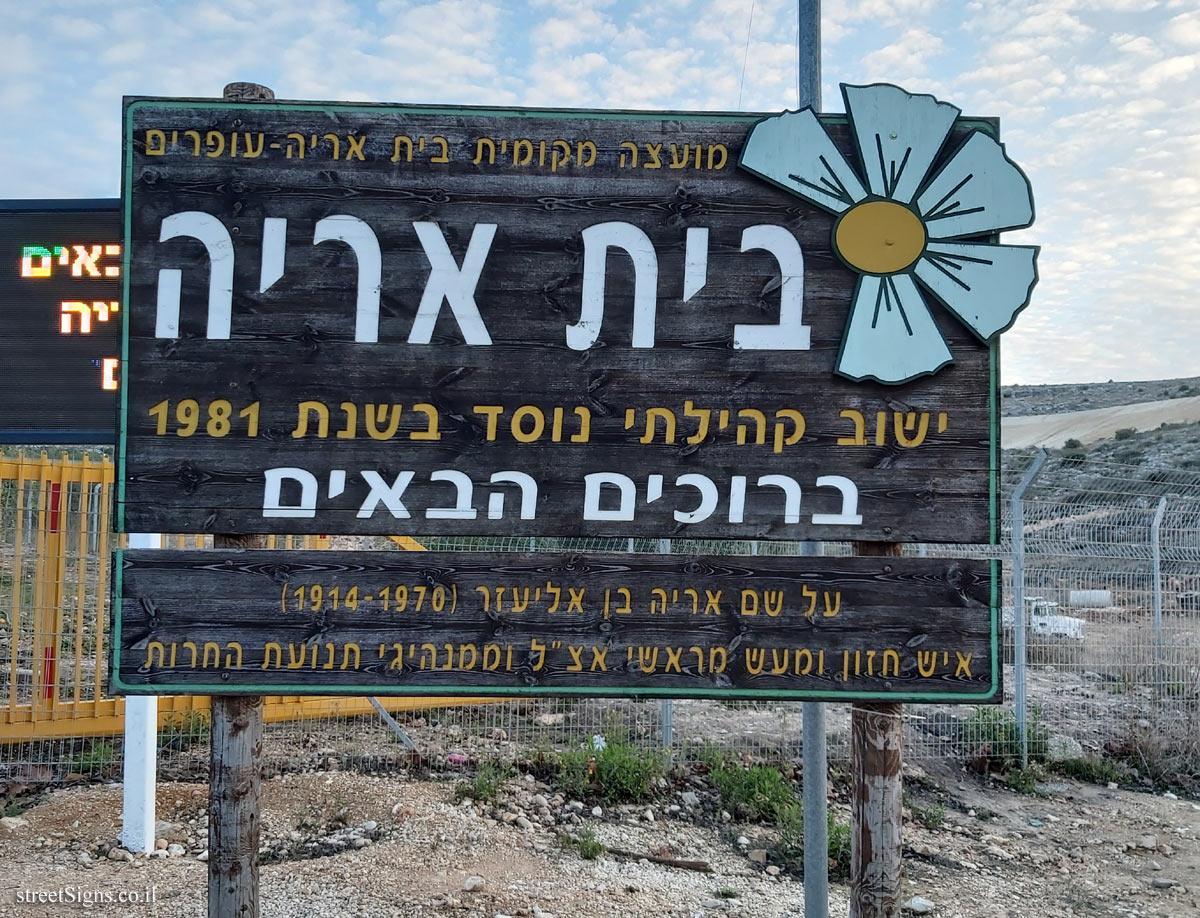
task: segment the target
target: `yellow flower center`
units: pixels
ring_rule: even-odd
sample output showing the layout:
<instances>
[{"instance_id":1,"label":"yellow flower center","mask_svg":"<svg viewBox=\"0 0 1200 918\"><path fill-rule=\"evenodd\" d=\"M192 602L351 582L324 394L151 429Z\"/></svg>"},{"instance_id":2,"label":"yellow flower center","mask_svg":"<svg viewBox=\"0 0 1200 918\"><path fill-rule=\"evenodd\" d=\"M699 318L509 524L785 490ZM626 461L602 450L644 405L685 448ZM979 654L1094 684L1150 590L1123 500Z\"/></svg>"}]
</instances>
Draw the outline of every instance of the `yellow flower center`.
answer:
<instances>
[{"instance_id":1,"label":"yellow flower center","mask_svg":"<svg viewBox=\"0 0 1200 918\"><path fill-rule=\"evenodd\" d=\"M891 201L874 200L856 205L842 215L834 229L834 243L842 258L851 266L861 271L873 274L888 274L903 270L915 262L924 250L926 239L925 229L919 217L909 208Z\"/></svg>"}]
</instances>

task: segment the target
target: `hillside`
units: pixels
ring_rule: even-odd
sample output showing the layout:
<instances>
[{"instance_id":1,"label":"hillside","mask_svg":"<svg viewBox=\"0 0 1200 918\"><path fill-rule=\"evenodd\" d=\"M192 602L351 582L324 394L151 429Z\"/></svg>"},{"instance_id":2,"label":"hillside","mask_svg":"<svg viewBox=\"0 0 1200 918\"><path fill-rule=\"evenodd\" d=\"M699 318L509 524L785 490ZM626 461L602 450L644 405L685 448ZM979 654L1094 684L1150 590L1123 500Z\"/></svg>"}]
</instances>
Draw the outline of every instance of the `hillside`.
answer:
<instances>
[{"instance_id":1,"label":"hillside","mask_svg":"<svg viewBox=\"0 0 1200 918\"><path fill-rule=\"evenodd\" d=\"M1080 383L1049 385L1016 385L1002 387L1002 413L1008 417L1050 414L1125 405L1200 395L1200 377L1128 382Z\"/></svg>"}]
</instances>

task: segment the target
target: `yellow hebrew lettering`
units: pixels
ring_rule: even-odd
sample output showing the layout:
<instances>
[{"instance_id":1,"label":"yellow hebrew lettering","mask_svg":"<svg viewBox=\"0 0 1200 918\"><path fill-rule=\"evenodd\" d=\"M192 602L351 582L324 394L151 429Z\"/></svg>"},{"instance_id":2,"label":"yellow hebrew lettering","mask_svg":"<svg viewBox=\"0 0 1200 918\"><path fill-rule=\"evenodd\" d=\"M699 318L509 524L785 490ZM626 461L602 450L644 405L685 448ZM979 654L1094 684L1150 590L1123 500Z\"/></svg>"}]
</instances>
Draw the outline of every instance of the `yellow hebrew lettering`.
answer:
<instances>
[{"instance_id":1,"label":"yellow hebrew lettering","mask_svg":"<svg viewBox=\"0 0 1200 918\"><path fill-rule=\"evenodd\" d=\"M511 433L514 439L522 443L534 442L542 436L545 426L545 415L537 406L523 405L514 411L510 424ZM531 429L527 431L524 424L525 418L531 418L533 422Z\"/></svg>"},{"instance_id":2,"label":"yellow hebrew lettering","mask_svg":"<svg viewBox=\"0 0 1200 918\"><path fill-rule=\"evenodd\" d=\"M404 162L412 163L413 149L413 143L410 137L406 135L396 135L394 139L394 152L391 158L391 162L398 162L401 158L400 148L403 141L405 147Z\"/></svg>"},{"instance_id":3,"label":"yellow hebrew lettering","mask_svg":"<svg viewBox=\"0 0 1200 918\"><path fill-rule=\"evenodd\" d=\"M935 673L937 655L936 651L916 651L917 663L920 674L925 677L930 677Z\"/></svg>"},{"instance_id":4,"label":"yellow hebrew lettering","mask_svg":"<svg viewBox=\"0 0 1200 918\"><path fill-rule=\"evenodd\" d=\"M328 437L329 417L328 408L320 401L306 401L299 403L297 427L292 433L292 437L297 439L305 437L308 433L309 417L309 412L316 412L318 418L317 427L317 437L322 438Z\"/></svg>"},{"instance_id":5,"label":"yellow hebrew lettering","mask_svg":"<svg viewBox=\"0 0 1200 918\"><path fill-rule=\"evenodd\" d=\"M652 144L644 141L643 146L651 160L643 164L643 168L648 169L656 169L661 168L662 164L661 157L662 143Z\"/></svg>"},{"instance_id":6,"label":"yellow hebrew lettering","mask_svg":"<svg viewBox=\"0 0 1200 918\"><path fill-rule=\"evenodd\" d=\"M571 152L570 144L566 141L561 139L553 141L551 156L551 171L556 172L559 168L568 164L570 160Z\"/></svg>"},{"instance_id":7,"label":"yellow hebrew lettering","mask_svg":"<svg viewBox=\"0 0 1200 918\"><path fill-rule=\"evenodd\" d=\"M646 410L646 428L645 433L638 442L645 444L652 442L657 431L657 419L662 418L664 427L664 443L675 443L676 421L673 411L663 408L653 407Z\"/></svg>"},{"instance_id":8,"label":"yellow hebrew lettering","mask_svg":"<svg viewBox=\"0 0 1200 918\"><path fill-rule=\"evenodd\" d=\"M682 674L681 659L684 647L675 648L667 647L665 651L667 659L664 668L663 672L671 672L673 668L676 673Z\"/></svg>"},{"instance_id":9,"label":"yellow hebrew lettering","mask_svg":"<svg viewBox=\"0 0 1200 918\"><path fill-rule=\"evenodd\" d=\"M459 654L458 661L458 671L469 671L473 670L478 660L478 652L475 644L460 644L458 650ZM469 661L467 663L467 654L468 650L470 654Z\"/></svg>"},{"instance_id":10,"label":"yellow hebrew lettering","mask_svg":"<svg viewBox=\"0 0 1200 918\"><path fill-rule=\"evenodd\" d=\"M487 671L495 671L499 668L501 661L501 648L495 644L485 644L483 650L483 669Z\"/></svg>"},{"instance_id":11,"label":"yellow hebrew lettering","mask_svg":"<svg viewBox=\"0 0 1200 918\"><path fill-rule=\"evenodd\" d=\"M477 414L483 414L486 418L486 441L495 441L497 436L498 420L503 411L503 407L498 405L474 405L472 411Z\"/></svg>"},{"instance_id":12,"label":"yellow hebrew lettering","mask_svg":"<svg viewBox=\"0 0 1200 918\"><path fill-rule=\"evenodd\" d=\"M366 135L358 136L350 134L346 138L348 147L347 151L346 160L348 161L356 157L361 161L365 161L363 146L365 145Z\"/></svg>"},{"instance_id":13,"label":"yellow hebrew lettering","mask_svg":"<svg viewBox=\"0 0 1200 918\"><path fill-rule=\"evenodd\" d=\"M766 428L766 418L763 412L757 409L740 409L737 413L738 418L748 417L755 421L756 427L755 444L760 445L765 444ZM747 426L739 423L736 430L736 443L743 446L747 439Z\"/></svg>"},{"instance_id":14,"label":"yellow hebrew lettering","mask_svg":"<svg viewBox=\"0 0 1200 918\"><path fill-rule=\"evenodd\" d=\"M707 157L707 168L719 170L725 166L727 159L728 151L724 144L718 143L709 145ZM714 164L714 154L720 154L720 160Z\"/></svg>"},{"instance_id":15,"label":"yellow hebrew lettering","mask_svg":"<svg viewBox=\"0 0 1200 918\"><path fill-rule=\"evenodd\" d=\"M342 439L353 439L356 437L357 423L357 406L351 402L342 402L340 408L346 415L346 420L344 429L336 433L336 437Z\"/></svg>"},{"instance_id":16,"label":"yellow hebrew lettering","mask_svg":"<svg viewBox=\"0 0 1200 918\"><path fill-rule=\"evenodd\" d=\"M891 665L891 676L898 676L900 672L900 660L899 653L895 650L890 649L884 651L882 657L882 662L881 675L886 678L889 674L889 662Z\"/></svg>"},{"instance_id":17,"label":"yellow hebrew lettering","mask_svg":"<svg viewBox=\"0 0 1200 918\"><path fill-rule=\"evenodd\" d=\"M479 164L483 161L485 145L487 145L487 157L489 165L494 165L495 161L496 149L495 142L489 138L479 138L477 141L475 158L473 159L474 164Z\"/></svg>"},{"instance_id":18,"label":"yellow hebrew lettering","mask_svg":"<svg viewBox=\"0 0 1200 918\"><path fill-rule=\"evenodd\" d=\"M158 666L162 667L165 657L165 647L161 642L153 641L147 645L147 654L143 669L150 669L153 665L153 658L156 648L158 653Z\"/></svg>"},{"instance_id":19,"label":"yellow hebrew lettering","mask_svg":"<svg viewBox=\"0 0 1200 918\"><path fill-rule=\"evenodd\" d=\"M423 431L419 430L410 433L410 440L422 440L435 441L440 439L440 433L438 429L439 421L439 416L437 408L431 404L425 403L419 403L412 406L413 411L425 414L428 420L427 429Z\"/></svg>"},{"instance_id":20,"label":"yellow hebrew lettering","mask_svg":"<svg viewBox=\"0 0 1200 918\"><path fill-rule=\"evenodd\" d=\"M433 136L432 141L440 146L442 151L441 153L433 156L430 160L431 163L450 163L450 158L448 152L448 142L446 138L442 136Z\"/></svg>"},{"instance_id":21,"label":"yellow hebrew lettering","mask_svg":"<svg viewBox=\"0 0 1200 918\"><path fill-rule=\"evenodd\" d=\"M483 594L484 609L485 613L490 611L491 593L490 587L484 586L476 586L475 591Z\"/></svg>"},{"instance_id":22,"label":"yellow hebrew lettering","mask_svg":"<svg viewBox=\"0 0 1200 918\"><path fill-rule=\"evenodd\" d=\"M243 158L257 158L261 156L264 145L264 133L259 133L256 135L252 135L248 132L243 132L242 136L244 149L242 154ZM257 136L257 148L252 143L252 136Z\"/></svg>"},{"instance_id":23,"label":"yellow hebrew lettering","mask_svg":"<svg viewBox=\"0 0 1200 918\"><path fill-rule=\"evenodd\" d=\"M701 443L706 438L711 415L711 409L695 409L693 400L686 400L684 404L684 418L693 417L699 418L699 422L697 432L687 438L686 442L693 445Z\"/></svg>"},{"instance_id":24,"label":"yellow hebrew lettering","mask_svg":"<svg viewBox=\"0 0 1200 918\"><path fill-rule=\"evenodd\" d=\"M275 657L274 667L279 668L282 664L282 648L280 644L276 642L269 642L265 644L264 653L264 661L261 668L266 670L272 666L271 659L272 650L274 651Z\"/></svg>"},{"instance_id":25,"label":"yellow hebrew lettering","mask_svg":"<svg viewBox=\"0 0 1200 918\"><path fill-rule=\"evenodd\" d=\"M804 648L796 650L795 658L794 671L796 675L807 675L812 671L813 663L813 656L811 650Z\"/></svg>"},{"instance_id":26,"label":"yellow hebrew lettering","mask_svg":"<svg viewBox=\"0 0 1200 918\"><path fill-rule=\"evenodd\" d=\"M783 590L776 591L766 590L763 595L764 610L768 616L774 617L778 617L781 613L783 605L784 594Z\"/></svg>"},{"instance_id":27,"label":"yellow hebrew lettering","mask_svg":"<svg viewBox=\"0 0 1200 918\"><path fill-rule=\"evenodd\" d=\"M861 412L853 409L844 409L839 413L841 417L851 419L855 427L855 432L853 436L845 437L840 437L836 440L838 445L855 446L866 445L865 430L865 420Z\"/></svg>"},{"instance_id":28,"label":"yellow hebrew lettering","mask_svg":"<svg viewBox=\"0 0 1200 918\"><path fill-rule=\"evenodd\" d=\"M156 129L150 129L145 132L145 151L147 155L154 156L160 156L164 155L166 148L166 139L163 131Z\"/></svg>"},{"instance_id":29,"label":"yellow hebrew lettering","mask_svg":"<svg viewBox=\"0 0 1200 918\"><path fill-rule=\"evenodd\" d=\"M774 428L774 453L782 453L784 445L793 445L801 439L805 432L805 420L802 413L793 409L781 409L775 412L776 422ZM791 434L785 435L785 420L791 420L793 424L793 430Z\"/></svg>"},{"instance_id":30,"label":"yellow hebrew lettering","mask_svg":"<svg viewBox=\"0 0 1200 918\"><path fill-rule=\"evenodd\" d=\"M661 588L655 588L651 590L650 614L660 614L665 613L667 606L667 594L665 590ZM656 605L655 594L661 594L661 606Z\"/></svg>"},{"instance_id":31,"label":"yellow hebrew lettering","mask_svg":"<svg viewBox=\"0 0 1200 918\"><path fill-rule=\"evenodd\" d=\"M759 648L747 648L745 654L746 668L750 675L761 675L766 664L766 653L765 649Z\"/></svg>"},{"instance_id":32,"label":"yellow hebrew lettering","mask_svg":"<svg viewBox=\"0 0 1200 918\"><path fill-rule=\"evenodd\" d=\"M963 652L955 651L956 659L957 657L955 676L957 677L961 676L972 677L971 664L973 656L973 652L967 652L964 656Z\"/></svg>"},{"instance_id":33,"label":"yellow hebrew lettering","mask_svg":"<svg viewBox=\"0 0 1200 918\"><path fill-rule=\"evenodd\" d=\"M927 436L930 418L928 412L910 412L906 414L901 412L894 412L893 417L894 434L899 445L906 448L912 448L920 445ZM907 434L913 429L916 424L916 434L910 438Z\"/></svg>"},{"instance_id":34,"label":"yellow hebrew lettering","mask_svg":"<svg viewBox=\"0 0 1200 918\"><path fill-rule=\"evenodd\" d=\"M401 419L402 409L401 404L391 404L390 409L387 404L377 404L370 403L365 406L364 417L368 434L374 440L389 440L395 435Z\"/></svg>"},{"instance_id":35,"label":"yellow hebrew lettering","mask_svg":"<svg viewBox=\"0 0 1200 918\"><path fill-rule=\"evenodd\" d=\"M753 616L758 614L759 598L756 590L747 590L743 589L741 593L741 614L744 616Z\"/></svg>"},{"instance_id":36,"label":"yellow hebrew lettering","mask_svg":"<svg viewBox=\"0 0 1200 918\"><path fill-rule=\"evenodd\" d=\"M217 131L209 131L206 135L205 140L206 146L215 146L215 150L211 149L205 151L206 158L217 158L221 156L224 151L225 145L224 135Z\"/></svg>"},{"instance_id":37,"label":"yellow hebrew lettering","mask_svg":"<svg viewBox=\"0 0 1200 918\"><path fill-rule=\"evenodd\" d=\"M638 655L638 666L642 673L652 674L657 670L659 649L656 647L649 648L642 646L637 647Z\"/></svg>"},{"instance_id":38,"label":"yellow hebrew lettering","mask_svg":"<svg viewBox=\"0 0 1200 918\"><path fill-rule=\"evenodd\" d=\"M583 647L579 647L568 645L567 649L572 660L567 667L567 672L581 672L583 669L582 659Z\"/></svg>"},{"instance_id":39,"label":"yellow hebrew lettering","mask_svg":"<svg viewBox=\"0 0 1200 918\"><path fill-rule=\"evenodd\" d=\"M787 650L772 649L772 654L771 675L783 675L788 671L791 660L790 652Z\"/></svg>"},{"instance_id":40,"label":"yellow hebrew lettering","mask_svg":"<svg viewBox=\"0 0 1200 918\"><path fill-rule=\"evenodd\" d=\"M607 671L606 659L608 648L600 648L592 646L591 650L592 654L592 662L589 671Z\"/></svg>"},{"instance_id":41,"label":"yellow hebrew lettering","mask_svg":"<svg viewBox=\"0 0 1200 918\"><path fill-rule=\"evenodd\" d=\"M834 591L832 603L829 591L824 591L823 597L824 599L824 608L823 617L832 617L837 615L840 609L841 596L840 591Z\"/></svg>"}]
</instances>

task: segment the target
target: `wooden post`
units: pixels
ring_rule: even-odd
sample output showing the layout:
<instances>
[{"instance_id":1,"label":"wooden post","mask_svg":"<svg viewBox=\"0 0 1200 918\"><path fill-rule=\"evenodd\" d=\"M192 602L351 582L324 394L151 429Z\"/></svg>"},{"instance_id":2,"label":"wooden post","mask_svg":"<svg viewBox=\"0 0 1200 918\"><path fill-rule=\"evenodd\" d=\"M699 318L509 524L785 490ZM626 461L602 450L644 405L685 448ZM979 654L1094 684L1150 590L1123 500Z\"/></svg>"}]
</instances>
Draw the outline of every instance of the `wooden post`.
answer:
<instances>
[{"instance_id":1,"label":"wooden post","mask_svg":"<svg viewBox=\"0 0 1200 918\"><path fill-rule=\"evenodd\" d=\"M211 701L211 743L209 821L208 918L259 918L258 873L260 822L262 732L262 698L258 696L214 696ZM233 81L224 88L223 98L233 101L261 101L274 99L273 90L259 84ZM214 548L262 549L267 547L267 537L256 535L214 535Z\"/></svg>"},{"instance_id":2,"label":"wooden post","mask_svg":"<svg viewBox=\"0 0 1200 918\"><path fill-rule=\"evenodd\" d=\"M850 918L898 918L900 913L902 868L901 852L902 804L902 704L853 704L851 729L853 794L851 829ZM855 543L855 554L866 556L899 556L899 543L861 543Z\"/></svg>"}]
</instances>

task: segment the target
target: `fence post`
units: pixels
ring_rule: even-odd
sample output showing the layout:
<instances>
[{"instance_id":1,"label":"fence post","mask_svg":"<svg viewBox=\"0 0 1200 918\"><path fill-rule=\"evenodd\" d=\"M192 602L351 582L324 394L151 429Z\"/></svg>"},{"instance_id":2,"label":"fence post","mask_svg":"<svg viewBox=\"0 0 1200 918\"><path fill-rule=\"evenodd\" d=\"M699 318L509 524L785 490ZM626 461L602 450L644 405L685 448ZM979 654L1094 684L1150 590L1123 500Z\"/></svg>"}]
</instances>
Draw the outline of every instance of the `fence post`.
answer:
<instances>
[{"instance_id":1,"label":"fence post","mask_svg":"<svg viewBox=\"0 0 1200 918\"><path fill-rule=\"evenodd\" d=\"M1027 701L1026 671L1027 665L1026 632L1026 617L1024 595L1023 499L1027 490L1043 468L1048 456L1046 449L1039 449L1011 497L1011 539L1013 596L1014 670L1014 694L1015 716L1019 737L1021 763L1023 768L1028 767Z\"/></svg>"},{"instance_id":2,"label":"fence post","mask_svg":"<svg viewBox=\"0 0 1200 918\"><path fill-rule=\"evenodd\" d=\"M669 767L672 757L674 740L673 735L673 702L670 698L660 701L660 709L661 745L665 752ZM659 539L658 544L658 553L670 555L672 549L671 539Z\"/></svg>"},{"instance_id":3,"label":"fence post","mask_svg":"<svg viewBox=\"0 0 1200 918\"><path fill-rule=\"evenodd\" d=\"M158 713L157 696L127 696L124 705L123 791L122 828L120 839L124 847L131 852L147 853L155 849L157 728ZM130 548L162 548L161 534L130 534L127 540Z\"/></svg>"},{"instance_id":4,"label":"fence post","mask_svg":"<svg viewBox=\"0 0 1200 918\"><path fill-rule=\"evenodd\" d=\"M1153 584L1152 589L1152 605L1156 672L1155 673L1155 695L1160 695L1164 687L1164 648L1162 612L1161 526L1165 513L1167 501L1165 496L1160 498L1150 528L1150 536Z\"/></svg>"}]
</instances>

